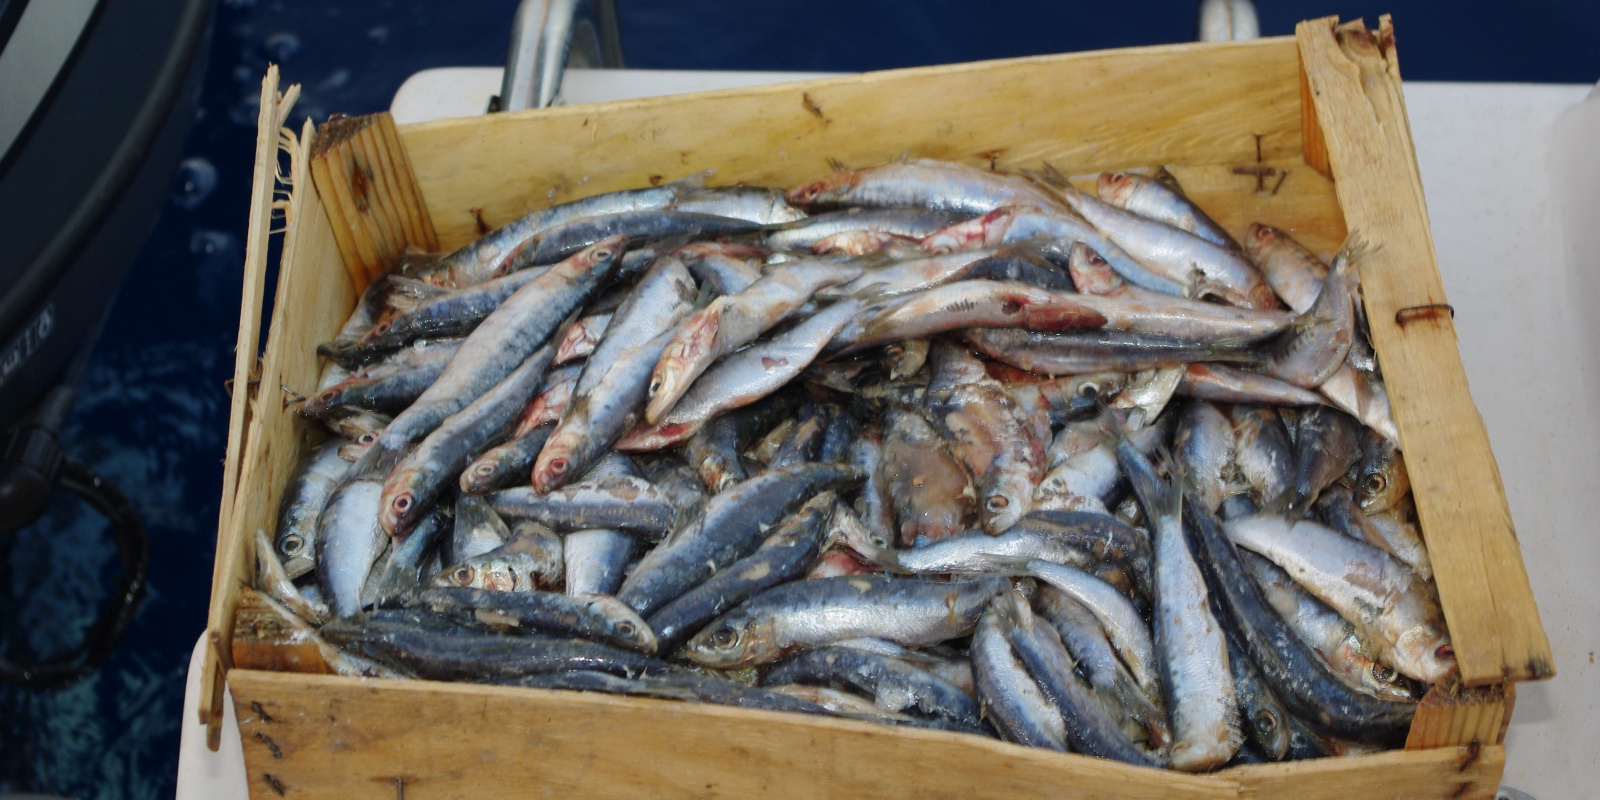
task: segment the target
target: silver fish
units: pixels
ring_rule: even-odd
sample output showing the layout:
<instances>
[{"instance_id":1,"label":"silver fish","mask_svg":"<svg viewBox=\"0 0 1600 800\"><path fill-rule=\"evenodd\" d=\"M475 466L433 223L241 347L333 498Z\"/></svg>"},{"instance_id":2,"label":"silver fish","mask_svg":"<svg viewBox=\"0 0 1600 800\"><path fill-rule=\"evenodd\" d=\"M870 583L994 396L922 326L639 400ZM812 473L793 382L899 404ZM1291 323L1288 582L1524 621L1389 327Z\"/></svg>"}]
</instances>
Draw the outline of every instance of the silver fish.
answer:
<instances>
[{"instance_id":1,"label":"silver fish","mask_svg":"<svg viewBox=\"0 0 1600 800\"><path fill-rule=\"evenodd\" d=\"M1097 194L1099 198L1114 206L1192 233L1220 247L1234 251L1242 251L1241 247L1223 227L1212 219L1180 191L1165 183L1148 177L1130 173L1113 172L1101 174L1097 181Z\"/></svg>"},{"instance_id":2,"label":"silver fish","mask_svg":"<svg viewBox=\"0 0 1600 800\"><path fill-rule=\"evenodd\" d=\"M341 440L333 440L314 449L304 458L284 490L276 536L276 551L281 557L288 578L295 579L314 569L319 519L351 465L339 456Z\"/></svg>"},{"instance_id":3,"label":"silver fish","mask_svg":"<svg viewBox=\"0 0 1600 800\"><path fill-rule=\"evenodd\" d=\"M319 519L316 547L316 575L334 616L345 617L361 611L360 592L388 540L377 520L383 487L382 481L357 479L346 482L335 491Z\"/></svg>"},{"instance_id":4,"label":"silver fish","mask_svg":"<svg viewBox=\"0 0 1600 800\"><path fill-rule=\"evenodd\" d=\"M1023 178L986 171L951 162L923 159L915 159L859 169L837 171L826 177L790 190L788 197L790 202L804 207L851 206L869 207L912 206L970 214L982 214L1004 205L1050 207L1059 205L1050 195Z\"/></svg>"}]
</instances>

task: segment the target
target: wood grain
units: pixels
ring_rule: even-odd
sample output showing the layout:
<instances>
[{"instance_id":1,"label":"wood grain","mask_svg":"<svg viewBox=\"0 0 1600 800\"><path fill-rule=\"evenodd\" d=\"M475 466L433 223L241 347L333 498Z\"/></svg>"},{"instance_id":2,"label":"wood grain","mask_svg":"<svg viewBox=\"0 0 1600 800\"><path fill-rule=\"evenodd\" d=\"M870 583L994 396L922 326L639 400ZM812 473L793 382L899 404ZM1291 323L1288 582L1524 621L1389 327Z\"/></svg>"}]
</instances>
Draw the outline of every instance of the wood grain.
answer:
<instances>
[{"instance_id":1,"label":"wood grain","mask_svg":"<svg viewBox=\"0 0 1600 800\"><path fill-rule=\"evenodd\" d=\"M270 607L253 588L244 588L240 594L231 644L232 660L231 669L246 669L321 674L329 672L319 649L288 622L281 614Z\"/></svg>"},{"instance_id":2,"label":"wood grain","mask_svg":"<svg viewBox=\"0 0 1600 800\"><path fill-rule=\"evenodd\" d=\"M1508 695L1507 687L1498 685L1464 689L1441 686L1433 687L1418 705L1405 745L1408 751L1471 744L1498 744L1502 743L1515 692Z\"/></svg>"},{"instance_id":3,"label":"wood grain","mask_svg":"<svg viewBox=\"0 0 1600 800\"><path fill-rule=\"evenodd\" d=\"M393 118L386 111L375 114L329 120L319 132L311 154L312 172L318 191L324 201L338 246L354 283L361 286L385 272L396 258L410 245L430 250L439 247L433 225L420 198L410 160L399 146Z\"/></svg>"},{"instance_id":4,"label":"wood grain","mask_svg":"<svg viewBox=\"0 0 1600 800\"><path fill-rule=\"evenodd\" d=\"M1504 771L1505 749L1496 745L1439 748L1422 751L1401 750L1371 755L1237 767L1218 774L1238 782L1241 798L1265 800L1331 800L1341 798L1412 800L1489 800L1495 796Z\"/></svg>"},{"instance_id":5,"label":"wood grain","mask_svg":"<svg viewBox=\"0 0 1600 800\"><path fill-rule=\"evenodd\" d=\"M244 441L255 391L252 385L258 358L267 256L278 170L279 132L300 91L296 84L280 95L278 69L270 64L261 86L256 149L242 279L241 308L229 411L228 444L224 460L222 493L219 505L218 531L228 528L244 462ZM215 732L221 720L223 654L208 643L202 671L200 721ZM214 602L228 582L237 580L231 562L224 558L224 543L219 539L217 557L213 563L212 596ZM231 609L221 609L213 602L208 619L208 629L216 631L219 623L231 624Z\"/></svg>"},{"instance_id":6,"label":"wood grain","mask_svg":"<svg viewBox=\"0 0 1600 800\"><path fill-rule=\"evenodd\" d=\"M1360 265L1367 311L1398 427L1421 523L1462 677L1468 685L1549 678L1555 666L1522 560L1503 487L1482 419L1471 397L1457 347L1457 339L1439 272L1398 77L1377 38L1357 23L1334 32L1335 18L1300 23L1297 37L1347 225L1381 247Z\"/></svg>"},{"instance_id":7,"label":"wood grain","mask_svg":"<svg viewBox=\"0 0 1600 800\"><path fill-rule=\"evenodd\" d=\"M530 210L601 192L636 187L716 168L713 184L793 185L827 172L830 156L854 167L880 163L906 153L1005 169L1048 161L1067 173L1162 164L1254 163L1259 134L1263 158L1299 156L1301 127L1296 48L1286 37L1224 44L1184 44L880 72L810 82L528 111L409 125L399 128L442 245L452 249L476 237L475 208L490 226L500 226Z\"/></svg>"}]
</instances>

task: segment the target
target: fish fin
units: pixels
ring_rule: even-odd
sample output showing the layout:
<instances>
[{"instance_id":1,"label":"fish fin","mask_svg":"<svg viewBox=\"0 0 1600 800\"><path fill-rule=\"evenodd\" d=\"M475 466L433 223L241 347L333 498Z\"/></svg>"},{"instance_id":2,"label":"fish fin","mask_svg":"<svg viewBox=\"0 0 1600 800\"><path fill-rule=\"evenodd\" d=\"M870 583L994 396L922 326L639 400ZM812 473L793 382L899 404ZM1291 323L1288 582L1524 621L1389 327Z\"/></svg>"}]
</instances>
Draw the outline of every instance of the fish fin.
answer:
<instances>
[{"instance_id":1,"label":"fish fin","mask_svg":"<svg viewBox=\"0 0 1600 800\"><path fill-rule=\"evenodd\" d=\"M825 160L833 172L846 172L850 168L836 158L830 156Z\"/></svg>"},{"instance_id":2,"label":"fish fin","mask_svg":"<svg viewBox=\"0 0 1600 800\"><path fill-rule=\"evenodd\" d=\"M1071 190L1075 191L1067 177L1063 174L1052 164L1048 162L1043 162L1041 167L1037 169L1024 168L1020 171L1027 177L1048 188L1060 191Z\"/></svg>"},{"instance_id":3,"label":"fish fin","mask_svg":"<svg viewBox=\"0 0 1600 800\"><path fill-rule=\"evenodd\" d=\"M511 539L511 532L509 527L483 496L462 494L456 499L454 528L464 532L480 526L485 526L497 532L503 541Z\"/></svg>"},{"instance_id":4,"label":"fish fin","mask_svg":"<svg viewBox=\"0 0 1600 800\"><path fill-rule=\"evenodd\" d=\"M362 366L357 346L363 337L358 335L338 336L332 340L318 344L316 350L318 355L328 358L340 366L350 370L354 370Z\"/></svg>"},{"instance_id":5,"label":"fish fin","mask_svg":"<svg viewBox=\"0 0 1600 800\"><path fill-rule=\"evenodd\" d=\"M707 181L715 174L715 169L708 169L689 175L671 182L668 186L676 189L680 192L692 192L705 189Z\"/></svg>"},{"instance_id":6,"label":"fish fin","mask_svg":"<svg viewBox=\"0 0 1600 800\"><path fill-rule=\"evenodd\" d=\"M452 290L436 286L423 281L391 274L387 279L390 289L386 303L395 310L403 313L411 311L424 301L451 293Z\"/></svg>"}]
</instances>

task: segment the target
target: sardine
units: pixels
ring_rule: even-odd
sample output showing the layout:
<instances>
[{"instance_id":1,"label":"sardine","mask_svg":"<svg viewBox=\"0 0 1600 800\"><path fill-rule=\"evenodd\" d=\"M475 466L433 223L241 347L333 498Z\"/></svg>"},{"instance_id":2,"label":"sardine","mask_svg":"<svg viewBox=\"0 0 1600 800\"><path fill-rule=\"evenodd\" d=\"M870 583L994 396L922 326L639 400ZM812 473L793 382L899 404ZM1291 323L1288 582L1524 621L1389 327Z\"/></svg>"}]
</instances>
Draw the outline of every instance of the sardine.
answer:
<instances>
[{"instance_id":1,"label":"sardine","mask_svg":"<svg viewBox=\"0 0 1600 800\"><path fill-rule=\"evenodd\" d=\"M654 426L633 430L617 443L617 449L626 451L659 449L687 439L710 419L723 412L749 404L778 390L803 371L847 322L859 312L861 305L858 301L842 301L824 309L767 339L726 357L702 374L672 409Z\"/></svg>"},{"instance_id":2,"label":"sardine","mask_svg":"<svg viewBox=\"0 0 1600 800\"><path fill-rule=\"evenodd\" d=\"M710 188L690 192L673 204L674 210L740 219L764 225L770 225L791 222L807 217L805 212L790 206L786 201L782 190L763 187L738 185L734 186Z\"/></svg>"},{"instance_id":3,"label":"sardine","mask_svg":"<svg viewBox=\"0 0 1600 800\"><path fill-rule=\"evenodd\" d=\"M318 447L303 459L284 489L275 540L277 553L282 557L284 571L291 580L311 572L316 560L319 519L350 468L350 464L339 456L340 440L333 440Z\"/></svg>"},{"instance_id":4,"label":"sardine","mask_svg":"<svg viewBox=\"0 0 1600 800\"><path fill-rule=\"evenodd\" d=\"M1045 443L1037 439L1032 428L1000 384L984 374L982 363L954 345L942 342L932 348L934 380L930 386L927 405L930 414L950 442L952 452L962 459L973 476L984 530L991 534L1002 533L1031 509L1033 489L1045 473Z\"/></svg>"},{"instance_id":5,"label":"sardine","mask_svg":"<svg viewBox=\"0 0 1600 800\"><path fill-rule=\"evenodd\" d=\"M466 336L513 293L542 274L545 268L535 268L514 273L428 299L409 310L379 322L363 337L358 346L365 350L376 351L393 350L416 340Z\"/></svg>"},{"instance_id":6,"label":"sardine","mask_svg":"<svg viewBox=\"0 0 1600 800\"><path fill-rule=\"evenodd\" d=\"M1184 396L1212 402L1284 405L1317 405L1326 402L1322 395L1258 373L1222 364L1191 363L1186 368L1177 391Z\"/></svg>"},{"instance_id":7,"label":"sardine","mask_svg":"<svg viewBox=\"0 0 1600 800\"><path fill-rule=\"evenodd\" d=\"M716 360L754 341L763 333L789 318L821 288L847 282L860 274L860 267L844 262L823 260L798 262L767 275L736 294L720 296L705 308L690 315L670 338L651 375L645 419L650 425L659 422L705 370Z\"/></svg>"},{"instance_id":8,"label":"sardine","mask_svg":"<svg viewBox=\"0 0 1600 800\"><path fill-rule=\"evenodd\" d=\"M300 412L309 417L324 418L350 407L388 413L399 413L416 401L444 372L460 345L459 341L452 340L404 349L398 353L394 364L358 370L339 383L325 388L301 403Z\"/></svg>"},{"instance_id":9,"label":"sardine","mask_svg":"<svg viewBox=\"0 0 1600 800\"><path fill-rule=\"evenodd\" d=\"M601 528L627 531L652 541L659 539L672 529L678 516L678 510L665 495L642 477L618 476L586 478L578 482L542 495L531 487L516 487L490 494L488 499L495 511L508 520L531 519L562 532Z\"/></svg>"},{"instance_id":10,"label":"sardine","mask_svg":"<svg viewBox=\"0 0 1600 800\"><path fill-rule=\"evenodd\" d=\"M837 498L832 492L823 491L780 523L753 553L725 567L700 584L651 614L648 619L666 653L673 652L708 623L744 601L773 586L801 577L817 561L822 535L828 524Z\"/></svg>"},{"instance_id":11,"label":"sardine","mask_svg":"<svg viewBox=\"0 0 1600 800\"><path fill-rule=\"evenodd\" d=\"M579 319L567 327L559 341L553 365L561 365L590 356L602 338L613 316L610 312L590 314Z\"/></svg>"},{"instance_id":12,"label":"sardine","mask_svg":"<svg viewBox=\"0 0 1600 800\"><path fill-rule=\"evenodd\" d=\"M1271 761L1281 761L1289 750L1289 713L1268 685L1243 648L1230 632L1225 637L1228 645L1229 663L1245 729L1250 741Z\"/></svg>"},{"instance_id":13,"label":"sardine","mask_svg":"<svg viewBox=\"0 0 1600 800\"><path fill-rule=\"evenodd\" d=\"M335 617L346 617L361 611L360 592L388 539L377 520L383 487L381 481L356 479L347 481L332 494L317 523L318 529L315 545L317 580Z\"/></svg>"},{"instance_id":14,"label":"sardine","mask_svg":"<svg viewBox=\"0 0 1600 800\"><path fill-rule=\"evenodd\" d=\"M1293 713L1301 715L1332 731L1363 737L1388 737L1408 726L1415 709L1414 704L1386 701L1364 693L1346 684L1265 599L1241 562L1241 553L1235 549L1219 521L1192 502L1184 503L1187 525L1204 557L1198 559L1238 639L1271 688Z\"/></svg>"},{"instance_id":15,"label":"sardine","mask_svg":"<svg viewBox=\"0 0 1600 800\"><path fill-rule=\"evenodd\" d=\"M385 481L383 501L377 521L392 536L404 538L419 518L429 510L440 493L459 480L461 474L483 451L503 440L514 426L517 416L542 380L553 354L553 347L547 344L537 350L498 384L484 392L459 411L449 416L400 461Z\"/></svg>"},{"instance_id":16,"label":"sardine","mask_svg":"<svg viewBox=\"0 0 1600 800\"><path fill-rule=\"evenodd\" d=\"M793 413L800 400L791 392L778 392L747 406L714 417L701 429L689 438L685 449L688 460L694 466L706 491L714 495L742 481L747 477L739 456L751 442Z\"/></svg>"},{"instance_id":17,"label":"sardine","mask_svg":"<svg viewBox=\"0 0 1600 800\"><path fill-rule=\"evenodd\" d=\"M1377 514L1395 507L1410 491L1410 483L1402 455L1396 445L1369 431L1366 436L1363 457L1359 466L1355 500L1366 514Z\"/></svg>"},{"instance_id":18,"label":"sardine","mask_svg":"<svg viewBox=\"0 0 1600 800\"><path fill-rule=\"evenodd\" d=\"M603 595L614 595L624 580L626 568L638 546L638 539L630 534L610 529L588 529L569 533L563 539L563 556L565 569L564 590L570 596Z\"/></svg>"},{"instance_id":19,"label":"sardine","mask_svg":"<svg viewBox=\"0 0 1600 800\"><path fill-rule=\"evenodd\" d=\"M1017 659L1005 634L1001 630L997 610L985 609L974 634L971 649L974 681L984 714L1006 740L1023 745L1066 752L1066 734L1061 712L1045 697L1032 677Z\"/></svg>"},{"instance_id":20,"label":"sardine","mask_svg":"<svg viewBox=\"0 0 1600 800\"><path fill-rule=\"evenodd\" d=\"M1262 516L1225 522L1225 530L1235 543L1259 553L1285 569L1296 581L1348 619L1377 637L1385 649L1380 658L1403 674L1432 685L1455 671L1454 655L1437 600L1432 590L1413 570L1384 551L1304 519L1295 523L1281 517Z\"/></svg>"},{"instance_id":21,"label":"sardine","mask_svg":"<svg viewBox=\"0 0 1600 800\"><path fill-rule=\"evenodd\" d=\"M651 371L670 340L673 330L691 311L696 286L686 267L678 259L661 259L640 280L627 301L616 312L607 335L588 360L574 390L573 399L536 460L532 473L532 486L541 494L564 485L581 475L641 418Z\"/></svg>"},{"instance_id":22,"label":"sardine","mask_svg":"<svg viewBox=\"0 0 1600 800\"><path fill-rule=\"evenodd\" d=\"M1236 252L1242 252L1242 248L1223 227L1212 219L1180 191L1162 182L1145 176L1130 173L1112 172L1101 174L1097 181L1097 196L1108 204L1189 232L1218 246Z\"/></svg>"},{"instance_id":23,"label":"sardine","mask_svg":"<svg viewBox=\"0 0 1600 800\"><path fill-rule=\"evenodd\" d=\"M1176 437L1173 445L1187 491L1203 502L1208 511L1216 513L1235 480L1235 436L1232 424L1216 406L1204 401L1195 401L1184 405L1180 413Z\"/></svg>"},{"instance_id":24,"label":"sardine","mask_svg":"<svg viewBox=\"0 0 1600 800\"><path fill-rule=\"evenodd\" d=\"M1301 413L1294 442L1295 466L1293 485L1284 509L1292 516L1302 516L1325 488L1344 475L1361 457L1361 431L1358 423L1342 413L1323 406L1316 406Z\"/></svg>"},{"instance_id":25,"label":"sardine","mask_svg":"<svg viewBox=\"0 0 1600 800\"><path fill-rule=\"evenodd\" d=\"M1118 653L1145 693L1151 697L1159 696L1161 684L1156 672L1160 668L1150 630L1139 612L1128 598L1104 581L1078 568L1045 561L1030 561L1020 566L1002 567L1040 580L1087 608L1100 623Z\"/></svg>"},{"instance_id":26,"label":"sardine","mask_svg":"<svg viewBox=\"0 0 1600 800\"><path fill-rule=\"evenodd\" d=\"M1231 759L1243 738L1239 725L1237 701L1229 672L1227 652L1220 624L1211 613L1208 590L1184 531L1182 485L1162 480L1150 462L1127 438L1120 436L1115 451L1151 524L1155 579L1153 626L1167 704L1171 713L1174 743L1169 753L1172 768L1188 771L1203 771L1220 767Z\"/></svg>"},{"instance_id":27,"label":"sardine","mask_svg":"<svg viewBox=\"0 0 1600 800\"><path fill-rule=\"evenodd\" d=\"M1260 366L1263 374L1309 389L1317 388L1343 366L1356 332L1354 295L1359 281L1358 263L1369 251L1364 241L1352 233L1341 248L1316 300L1300 321L1292 335L1287 335L1274 345Z\"/></svg>"},{"instance_id":28,"label":"sardine","mask_svg":"<svg viewBox=\"0 0 1600 800\"><path fill-rule=\"evenodd\" d=\"M765 245L775 250L795 250L812 251L818 243L841 234L862 231L919 239L967 217L957 212L910 208L853 208L846 210L819 214L791 223L769 227L763 234L762 240Z\"/></svg>"},{"instance_id":29,"label":"sardine","mask_svg":"<svg viewBox=\"0 0 1600 800\"><path fill-rule=\"evenodd\" d=\"M511 538L511 529L493 510L485 499L479 496L463 494L455 502L452 534L442 543L440 555L443 564L453 564L463 562L501 547Z\"/></svg>"},{"instance_id":30,"label":"sardine","mask_svg":"<svg viewBox=\"0 0 1600 800\"><path fill-rule=\"evenodd\" d=\"M600 671L625 676L667 672L666 663L631 650L581 639L525 635L507 635L453 626L446 617L443 624L418 620L417 611L383 611L357 618L337 621L323 627L322 634L332 643L378 661L402 668L424 679L481 681L579 670Z\"/></svg>"},{"instance_id":31,"label":"sardine","mask_svg":"<svg viewBox=\"0 0 1600 800\"><path fill-rule=\"evenodd\" d=\"M624 236L630 249L661 240L683 240L706 239L750 233L761 229L761 225L744 220L668 209L650 209L591 215L548 227L536 236L527 251L528 263L535 265L555 263L611 237Z\"/></svg>"},{"instance_id":32,"label":"sardine","mask_svg":"<svg viewBox=\"0 0 1600 800\"><path fill-rule=\"evenodd\" d=\"M862 692L873 698L877 707L887 711L913 713L975 728L982 726L980 709L975 701L958 687L930 672L896 658L840 647L824 647L803 651L777 664L763 676L762 685L810 684L832 686Z\"/></svg>"},{"instance_id":33,"label":"sardine","mask_svg":"<svg viewBox=\"0 0 1600 800\"><path fill-rule=\"evenodd\" d=\"M1265 279L1279 297L1296 313L1305 313L1311 309L1322 289L1329 268L1321 259L1280 230L1262 224L1252 224L1248 230L1244 243L1248 253L1261 270Z\"/></svg>"},{"instance_id":34,"label":"sardine","mask_svg":"<svg viewBox=\"0 0 1600 800\"><path fill-rule=\"evenodd\" d=\"M1331 670L1349 685L1371 696L1397 702L1413 702L1418 699L1407 687L1408 681L1393 669L1379 662L1380 645L1298 584L1286 573L1268 559L1246 550L1239 553L1242 564L1260 589L1261 596L1273 606L1301 639L1321 656Z\"/></svg>"},{"instance_id":35,"label":"sardine","mask_svg":"<svg viewBox=\"0 0 1600 800\"><path fill-rule=\"evenodd\" d=\"M505 592L527 592L548 589L559 584L564 568L561 540L547 528L534 522L520 521L513 526L511 537L500 547L446 567L433 579L433 585L443 587L467 587Z\"/></svg>"},{"instance_id":36,"label":"sardine","mask_svg":"<svg viewBox=\"0 0 1600 800\"><path fill-rule=\"evenodd\" d=\"M610 597L594 596L579 598L548 592L515 593L464 587L436 587L421 591L414 601L416 605L436 612L482 623L549 635L586 638L646 653L656 653L656 638L648 625L631 609Z\"/></svg>"},{"instance_id":37,"label":"sardine","mask_svg":"<svg viewBox=\"0 0 1600 800\"><path fill-rule=\"evenodd\" d=\"M497 275L505 275L527 264L528 249L537 234L552 226L591 215L664 208L682 196L703 186L707 173L701 173L660 186L607 193L531 211L449 254L416 276L432 282L459 288L481 282Z\"/></svg>"},{"instance_id":38,"label":"sardine","mask_svg":"<svg viewBox=\"0 0 1600 800\"><path fill-rule=\"evenodd\" d=\"M484 320L463 343L442 373L410 407L396 416L357 468L364 471L380 470L398 459L407 447L437 428L439 424L500 382L548 342L554 333L598 288L617 262L625 239L613 236L553 267L517 291Z\"/></svg>"},{"instance_id":39,"label":"sardine","mask_svg":"<svg viewBox=\"0 0 1600 800\"><path fill-rule=\"evenodd\" d=\"M827 464L803 464L781 469L768 470L710 499L701 515L680 527L638 563L617 594L618 598L647 617L723 567L751 553L760 543L765 527L773 525L823 489L847 490L859 484L864 476L853 467Z\"/></svg>"},{"instance_id":40,"label":"sardine","mask_svg":"<svg viewBox=\"0 0 1600 800\"><path fill-rule=\"evenodd\" d=\"M1280 417L1275 410L1260 405L1233 405L1228 412L1233 424L1235 440L1235 462L1239 474L1255 492L1259 505L1268 505L1290 490L1293 484L1295 472L1295 460L1293 447Z\"/></svg>"},{"instance_id":41,"label":"sardine","mask_svg":"<svg viewBox=\"0 0 1600 800\"><path fill-rule=\"evenodd\" d=\"M701 287L721 295L733 294L743 290L762 276L758 262L768 251L762 248L719 242L698 242L685 245L675 250L674 254L684 262Z\"/></svg>"},{"instance_id":42,"label":"sardine","mask_svg":"<svg viewBox=\"0 0 1600 800\"><path fill-rule=\"evenodd\" d=\"M838 171L824 178L795 188L788 193L788 202L805 207L855 206L859 207L912 206L976 215L1007 205L1050 207L1059 205L1048 193L1021 177L990 172L951 162L922 159L915 159L859 169Z\"/></svg>"},{"instance_id":43,"label":"sardine","mask_svg":"<svg viewBox=\"0 0 1600 800\"><path fill-rule=\"evenodd\" d=\"M1352 499L1350 491L1336 484L1324 493L1317 503L1317 509L1329 527L1366 542L1391 554L1413 569L1425 582L1433 579L1433 571L1426 547L1416 527L1411 520L1414 510L1408 497L1391 510L1371 515L1364 513Z\"/></svg>"},{"instance_id":44,"label":"sardine","mask_svg":"<svg viewBox=\"0 0 1600 800\"><path fill-rule=\"evenodd\" d=\"M1063 181L1051 180L1051 186L1063 201L1149 270L1187 286L1199 284L1202 291L1187 296L1198 298L1210 293L1234 305L1259 309L1278 308L1277 299L1257 268L1242 255L1181 229L1124 210L1082 193ZM1192 276L1197 271L1204 279L1196 282Z\"/></svg>"},{"instance_id":45,"label":"sardine","mask_svg":"<svg viewBox=\"0 0 1600 800\"><path fill-rule=\"evenodd\" d=\"M929 421L919 411L892 407L886 414L882 452L878 475L895 512L896 526L901 544L907 546L924 539L935 540L954 535L967 529L977 516L977 499L970 475Z\"/></svg>"},{"instance_id":46,"label":"sardine","mask_svg":"<svg viewBox=\"0 0 1600 800\"><path fill-rule=\"evenodd\" d=\"M1122 728L1131 740L1146 743L1149 749L1161 749L1170 740L1171 734L1165 710L1139 687L1136 680L1119 659L1099 622L1089 610L1051 586L1040 586L1034 597L1038 615L1053 626L1081 672L1085 673L1096 694L1109 709L1120 709L1123 715Z\"/></svg>"},{"instance_id":47,"label":"sardine","mask_svg":"<svg viewBox=\"0 0 1600 800\"><path fill-rule=\"evenodd\" d=\"M481 495L513 485L527 476L537 456L554 427L553 423L546 423L529 432L486 451L465 468L461 473L458 483L463 493Z\"/></svg>"},{"instance_id":48,"label":"sardine","mask_svg":"<svg viewBox=\"0 0 1600 800\"><path fill-rule=\"evenodd\" d=\"M1142 766L1160 766L1159 762L1140 752L1123 734L1120 726L1074 673L1076 665L1054 628L1046 624L1037 624L1026 601L1020 600L1014 592L1008 592L995 599L996 616L1018 659L1037 682L1042 694L1057 707L1064 721L1067 741L1073 751ZM1182 769L1182 762L1174 761L1172 766Z\"/></svg>"},{"instance_id":49,"label":"sardine","mask_svg":"<svg viewBox=\"0 0 1600 800\"><path fill-rule=\"evenodd\" d=\"M940 583L886 576L856 576L810 580L781 585L754 597L707 627L688 642L684 653L693 661L708 667L723 668L772 662L798 647L815 647L861 637L882 638L909 646L934 644L971 633L990 598L1009 589L1010 581L1001 577L962 582Z\"/></svg>"}]
</instances>

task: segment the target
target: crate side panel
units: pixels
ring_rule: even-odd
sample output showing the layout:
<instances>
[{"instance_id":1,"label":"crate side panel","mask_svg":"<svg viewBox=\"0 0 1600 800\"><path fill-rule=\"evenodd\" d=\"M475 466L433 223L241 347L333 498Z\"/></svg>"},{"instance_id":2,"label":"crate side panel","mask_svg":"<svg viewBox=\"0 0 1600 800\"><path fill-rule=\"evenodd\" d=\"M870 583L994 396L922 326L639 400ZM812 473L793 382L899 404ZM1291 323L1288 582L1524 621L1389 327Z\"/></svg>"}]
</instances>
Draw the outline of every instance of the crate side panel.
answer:
<instances>
[{"instance_id":1,"label":"crate side panel","mask_svg":"<svg viewBox=\"0 0 1600 800\"><path fill-rule=\"evenodd\" d=\"M1266 800L1291 797L1297 800L1333 800L1337 798L1361 798L1365 800L1488 800L1495 798L1504 768L1505 750L1499 746L1464 746L1415 751L1396 751L1356 757L1335 757L1306 761L1237 767L1220 774L1238 781L1243 798Z\"/></svg>"},{"instance_id":2,"label":"crate side panel","mask_svg":"<svg viewBox=\"0 0 1600 800\"><path fill-rule=\"evenodd\" d=\"M400 131L442 246L452 248L474 238L479 213L489 226L499 226L532 209L588 195L676 179L714 166L714 182L790 186L827 172L829 158L854 166L872 165L906 154L1007 169L1049 161L1065 173L1156 164L1244 163L1300 155L1299 61L1291 39L1282 38L1221 45L1178 45L891 71L802 83L541 110L403 126Z\"/></svg>"},{"instance_id":3,"label":"crate side panel","mask_svg":"<svg viewBox=\"0 0 1600 800\"><path fill-rule=\"evenodd\" d=\"M265 774L291 797L394 798L397 778L404 779L407 796L454 798L497 796L508 786L537 786L556 797L900 797L1047 796L1061 798L1235 798L1239 787L1226 778L1193 776L1023 747L971 736L798 715L609 696L416 681L383 681L237 670L230 674L253 798L277 797Z\"/></svg>"},{"instance_id":4,"label":"crate side panel","mask_svg":"<svg viewBox=\"0 0 1600 800\"><path fill-rule=\"evenodd\" d=\"M1501 481L1483 422L1469 391L1438 266L1397 73L1372 34L1363 27L1335 30L1333 18L1300 23L1298 37L1317 118L1321 123L1346 223L1378 247L1359 263L1367 313L1401 438L1421 524L1463 680L1470 685L1545 678L1554 674L1554 663L1527 577Z\"/></svg>"}]
</instances>

